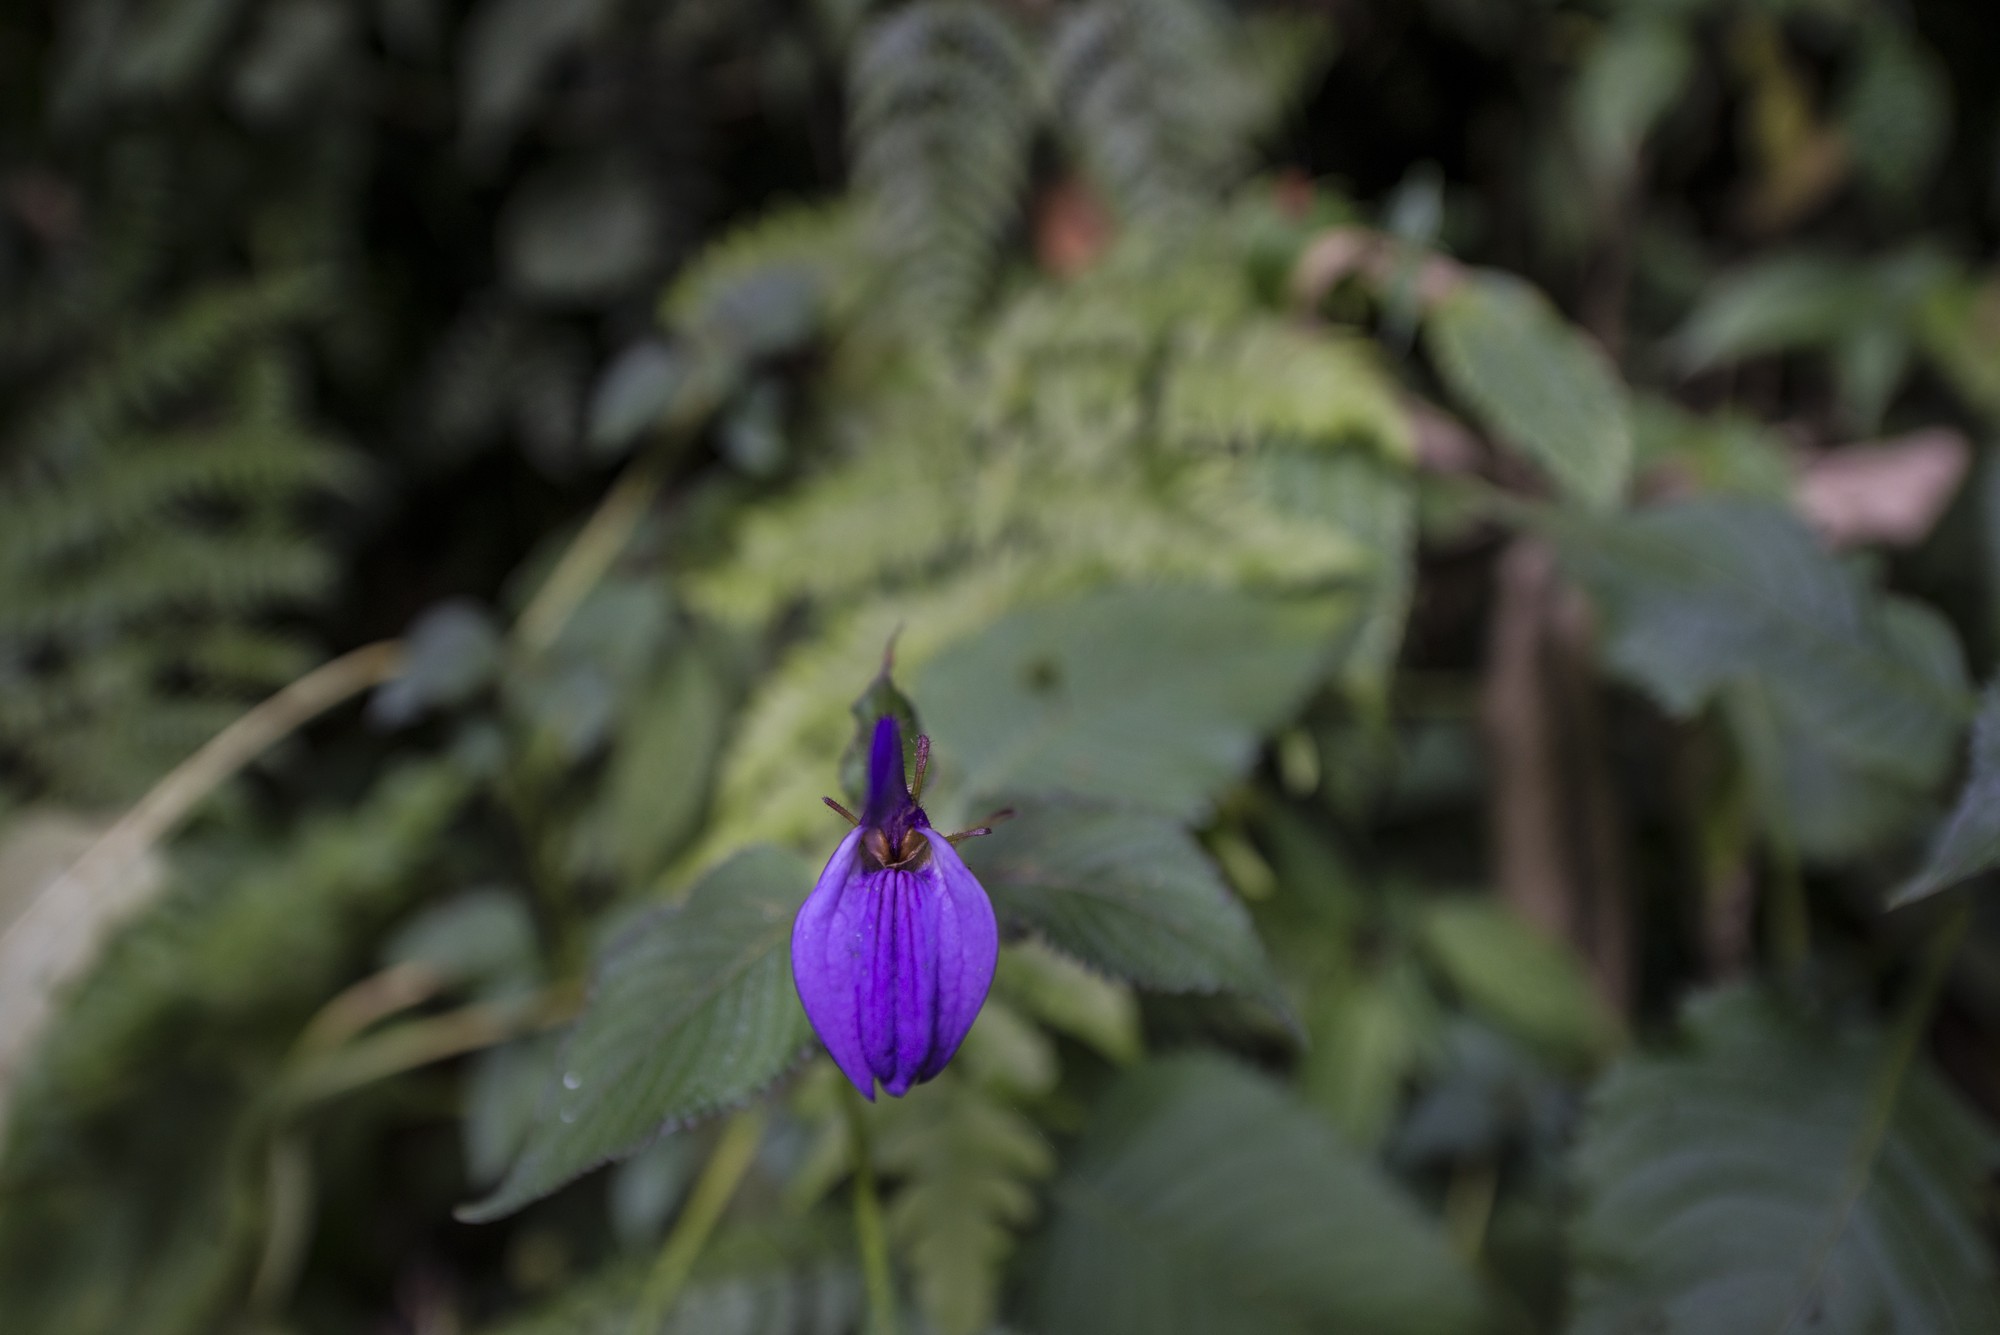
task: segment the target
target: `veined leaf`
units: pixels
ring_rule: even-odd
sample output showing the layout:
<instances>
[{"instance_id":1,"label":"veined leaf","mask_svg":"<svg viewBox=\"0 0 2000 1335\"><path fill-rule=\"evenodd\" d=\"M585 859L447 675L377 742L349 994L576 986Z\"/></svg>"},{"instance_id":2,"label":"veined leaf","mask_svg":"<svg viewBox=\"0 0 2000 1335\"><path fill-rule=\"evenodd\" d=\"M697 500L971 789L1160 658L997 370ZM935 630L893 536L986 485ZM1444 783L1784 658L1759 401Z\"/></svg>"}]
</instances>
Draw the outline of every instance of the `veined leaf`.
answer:
<instances>
[{"instance_id":1,"label":"veined leaf","mask_svg":"<svg viewBox=\"0 0 2000 1335\"><path fill-rule=\"evenodd\" d=\"M1971 705L1955 644L1944 624L1915 606L1873 596L1852 573L1833 559L1794 515L1776 506L1735 498L1667 505L1624 520L1593 523L1564 519L1554 524L1566 561L1598 599L1606 630L1606 651L1612 666L1651 691L1673 713L1690 714L1731 680L1762 680L1783 690L1786 710L1832 751L1880 774L1919 787L1938 780Z\"/></svg>"},{"instance_id":2,"label":"veined leaf","mask_svg":"<svg viewBox=\"0 0 2000 1335\"><path fill-rule=\"evenodd\" d=\"M1570 119L1589 171L1602 185L1620 185L1633 171L1647 135L1674 106L1694 69L1696 52L1684 25L1671 19L1642 17L1613 24L1591 49L1575 83Z\"/></svg>"},{"instance_id":3,"label":"veined leaf","mask_svg":"<svg viewBox=\"0 0 2000 1335\"><path fill-rule=\"evenodd\" d=\"M1517 279L1495 273L1475 273L1435 307L1426 321L1425 336L1436 366L1449 386L1497 435L1543 467L1569 498L1600 511L1616 506L1627 489L1634 451L1624 385L1601 350L1561 319L1539 292Z\"/></svg>"},{"instance_id":4,"label":"veined leaf","mask_svg":"<svg viewBox=\"0 0 2000 1335\"><path fill-rule=\"evenodd\" d=\"M686 903L643 918L601 961L589 1005L571 1036L523 1151L498 1189L460 1212L473 1223L496 1219L553 1190L591 1168L641 1149L662 1131L742 1102L779 1077L803 1053L811 1035L789 973L789 940L793 915L813 883L813 868L794 855L759 846L723 863L695 886Z\"/></svg>"},{"instance_id":5,"label":"veined leaf","mask_svg":"<svg viewBox=\"0 0 2000 1335\"><path fill-rule=\"evenodd\" d=\"M1974 1216L1977 1192L1997 1160L1990 1135L1921 1066L1884 1096L1880 1081L1891 1057L1884 1036L1872 1030L1829 1031L1754 989L1737 989L1704 997L1687 1014L1689 1045L1670 1054L1635 1057L1613 1070L1596 1092L1577 1160L1585 1204L1572 1236L1579 1267L1572 1335L1759 1335L1808 1329L1831 1333L2000 1330L1990 1249Z\"/></svg>"},{"instance_id":6,"label":"veined leaf","mask_svg":"<svg viewBox=\"0 0 2000 1335\"><path fill-rule=\"evenodd\" d=\"M2000 865L2000 686L1990 686L1985 693L1971 736L1969 774L1957 804L1947 821L1937 832L1922 868L1891 895L1891 907L1921 899Z\"/></svg>"},{"instance_id":7,"label":"veined leaf","mask_svg":"<svg viewBox=\"0 0 2000 1335\"><path fill-rule=\"evenodd\" d=\"M920 702L943 767L939 776L965 804L1026 792L1068 791L1102 800L1121 800L1183 817L1199 816L1217 790L1248 767L1262 734L1291 716L1332 666L1348 603L1332 599L1290 600L1192 588L1116 589L1013 614L938 654L917 673L911 694Z\"/></svg>"},{"instance_id":8,"label":"veined leaf","mask_svg":"<svg viewBox=\"0 0 2000 1335\"><path fill-rule=\"evenodd\" d=\"M1100 1335L1117 1332L1259 1335L1339 1329L1394 1335L1421 1332L1460 1335L1483 1328L1483 1301L1477 1285L1430 1222L1362 1156L1341 1142L1331 1128L1270 1081L1221 1058L1192 1055L1153 1062L1122 1079L1102 1102L1056 1191L1056 1210L1034 1285L1039 1329L1049 1335Z\"/></svg>"},{"instance_id":9,"label":"veined leaf","mask_svg":"<svg viewBox=\"0 0 2000 1335\"><path fill-rule=\"evenodd\" d=\"M988 837L964 845L963 852L1002 917L1029 926L1053 946L1105 974L1160 991L1206 993L1227 990L1258 999L1285 1015L1285 1001L1246 911L1227 888L1193 839L1173 822L1144 812L1079 803L1038 803Z\"/></svg>"}]
</instances>

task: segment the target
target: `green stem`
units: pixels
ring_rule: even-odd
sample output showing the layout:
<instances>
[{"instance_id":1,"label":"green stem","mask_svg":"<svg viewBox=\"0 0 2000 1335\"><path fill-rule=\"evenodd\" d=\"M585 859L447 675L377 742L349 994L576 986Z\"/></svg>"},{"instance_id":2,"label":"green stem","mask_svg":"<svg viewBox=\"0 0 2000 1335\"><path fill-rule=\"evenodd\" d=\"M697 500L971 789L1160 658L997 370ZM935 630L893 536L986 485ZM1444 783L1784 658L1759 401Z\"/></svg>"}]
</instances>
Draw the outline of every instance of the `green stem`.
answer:
<instances>
[{"instance_id":1,"label":"green stem","mask_svg":"<svg viewBox=\"0 0 2000 1335\"><path fill-rule=\"evenodd\" d=\"M627 1326L628 1335L649 1335L657 1330L684 1288L694 1264L736 1192L762 1140L766 1114L762 1105L751 1105L728 1122L673 1229L666 1240L640 1294Z\"/></svg>"},{"instance_id":2,"label":"green stem","mask_svg":"<svg viewBox=\"0 0 2000 1335\"><path fill-rule=\"evenodd\" d=\"M1790 834L1781 819L1771 822L1771 875L1768 900L1770 944L1774 961L1786 976L1795 976L1810 962L1811 952L1810 914L1800 862Z\"/></svg>"},{"instance_id":3,"label":"green stem","mask_svg":"<svg viewBox=\"0 0 2000 1335\"><path fill-rule=\"evenodd\" d=\"M644 456L628 467L560 559L520 616L515 628L520 641L530 652L538 653L550 648L571 615L617 559L653 501L662 480L662 466L657 456Z\"/></svg>"},{"instance_id":4,"label":"green stem","mask_svg":"<svg viewBox=\"0 0 2000 1335\"><path fill-rule=\"evenodd\" d=\"M1961 892L1937 926L1909 990L1904 999L1890 1037L1890 1047L1871 1094L1864 1135L1857 1144L1857 1159L1864 1170L1874 1159L1889 1128L1903 1084L1918 1053L1971 922L1971 900Z\"/></svg>"},{"instance_id":5,"label":"green stem","mask_svg":"<svg viewBox=\"0 0 2000 1335\"><path fill-rule=\"evenodd\" d=\"M1821 1277L1870 1184L1911 1068L1915 1063L1971 921L1971 901L1962 893L1937 927L1897 1015L1880 1065L1876 1070L1864 1117L1846 1169L1846 1183L1833 1223L1822 1242L1806 1280L1799 1290L1801 1297L1778 1331L1784 1335L1818 1310L1815 1298Z\"/></svg>"},{"instance_id":6,"label":"green stem","mask_svg":"<svg viewBox=\"0 0 2000 1335\"><path fill-rule=\"evenodd\" d=\"M873 1169L870 1142L862 1099L851 1087L843 1089L851 1138L854 1169L853 1189L856 1235L870 1311L870 1335L898 1335L898 1311L887 1243Z\"/></svg>"}]
</instances>

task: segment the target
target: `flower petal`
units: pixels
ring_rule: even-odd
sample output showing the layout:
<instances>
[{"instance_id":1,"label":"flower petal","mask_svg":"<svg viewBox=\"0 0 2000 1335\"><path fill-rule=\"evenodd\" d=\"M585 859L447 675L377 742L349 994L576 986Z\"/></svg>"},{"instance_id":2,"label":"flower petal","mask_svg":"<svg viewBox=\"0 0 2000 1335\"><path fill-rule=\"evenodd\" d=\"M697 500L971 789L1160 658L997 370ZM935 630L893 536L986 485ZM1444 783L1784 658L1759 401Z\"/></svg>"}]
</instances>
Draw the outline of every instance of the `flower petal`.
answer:
<instances>
[{"instance_id":1,"label":"flower petal","mask_svg":"<svg viewBox=\"0 0 2000 1335\"><path fill-rule=\"evenodd\" d=\"M872 1069L890 1095L900 1097L919 1079L935 1048L940 965L937 947L939 903L932 877L922 872L882 870L868 877L871 906L867 929L873 949L873 968L863 980L860 1001L862 1043Z\"/></svg>"},{"instance_id":2,"label":"flower petal","mask_svg":"<svg viewBox=\"0 0 2000 1335\"><path fill-rule=\"evenodd\" d=\"M932 1040L928 1057L915 1077L918 1082L931 1079L944 1069L969 1031L990 990L997 960L998 939L996 918L989 897L943 835L924 830L932 854L927 868L932 885L928 898L935 906L936 1001Z\"/></svg>"},{"instance_id":3,"label":"flower petal","mask_svg":"<svg viewBox=\"0 0 2000 1335\"><path fill-rule=\"evenodd\" d=\"M866 1098L874 1100L874 1075L863 1049L860 1007L862 975L874 962L863 923L875 899L861 865L861 827L843 838L795 919L791 954L795 987L809 1020L839 1068Z\"/></svg>"}]
</instances>

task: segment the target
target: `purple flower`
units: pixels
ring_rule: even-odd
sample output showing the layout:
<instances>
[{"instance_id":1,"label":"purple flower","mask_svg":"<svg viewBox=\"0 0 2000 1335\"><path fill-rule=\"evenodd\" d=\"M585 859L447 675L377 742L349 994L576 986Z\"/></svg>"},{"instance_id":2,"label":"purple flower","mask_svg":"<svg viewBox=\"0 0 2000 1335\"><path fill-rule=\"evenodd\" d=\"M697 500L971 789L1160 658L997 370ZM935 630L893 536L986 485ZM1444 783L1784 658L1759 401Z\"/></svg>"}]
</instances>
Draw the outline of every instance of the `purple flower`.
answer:
<instances>
[{"instance_id":1,"label":"purple flower","mask_svg":"<svg viewBox=\"0 0 2000 1335\"><path fill-rule=\"evenodd\" d=\"M928 757L928 738L919 736L915 788L906 787L900 727L890 716L876 722L869 759L867 803L859 820L828 798L827 803L857 826L839 845L795 919L791 960L797 990L809 1020L844 1075L872 1102L876 1080L894 1097L940 1073L955 1053L987 996L995 968L998 942L995 915L985 892L955 851L954 842L986 830L947 836L935 832L919 803Z\"/></svg>"}]
</instances>

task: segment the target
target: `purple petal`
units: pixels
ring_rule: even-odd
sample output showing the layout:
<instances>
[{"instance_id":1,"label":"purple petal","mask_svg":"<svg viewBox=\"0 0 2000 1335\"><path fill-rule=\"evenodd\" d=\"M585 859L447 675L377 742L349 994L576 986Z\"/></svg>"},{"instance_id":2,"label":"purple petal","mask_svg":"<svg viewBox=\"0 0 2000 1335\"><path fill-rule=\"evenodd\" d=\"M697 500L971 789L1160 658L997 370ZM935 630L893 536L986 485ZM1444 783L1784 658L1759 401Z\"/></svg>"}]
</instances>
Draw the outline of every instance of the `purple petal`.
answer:
<instances>
[{"instance_id":1,"label":"purple petal","mask_svg":"<svg viewBox=\"0 0 2000 1335\"><path fill-rule=\"evenodd\" d=\"M860 847L861 829L845 838L795 920L792 957L794 977L805 1012L838 1066L863 1095L872 1099L876 1080L894 1097L941 1072L964 1040L990 988L997 957L997 925L986 894L946 840L926 830L931 855L920 869L902 870L875 867Z\"/></svg>"},{"instance_id":2,"label":"purple petal","mask_svg":"<svg viewBox=\"0 0 2000 1335\"><path fill-rule=\"evenodd\" d=\"M932 855L927 869L934 888L931 898L937 906L936 922L937 988L933 1038L929 1057L915 1079L928 1080L943 1070L969 1031L989 992L997 961L998 938L996 918L987 894L943 835L924 831Z\"/></svg>"},{"instance_id":3,"label":"purple petal","mask_svg":"<svg viewBox=\"0 0 2000 1335\"><path fill-rule=\"evenodd\" d=\"M893 815L911 804L906 780L900 727L895 718L886 715L878 719L871 743L867 799L862 822L862 826L880 828L888 824Z\"/></svg>"},{"instance_id":4,"label":"purple petal","mask_svg":"<svg viewBox=\"0 0 2000 1335\"><path fill-rule=\"evenodd\" d=\"M848 834L827 863L816 886L797 913L792 940L792 966L797 992L810 1022L838 1066L866 1098L873 1099L874 1077L863 1050L860 1023L859 985L865 958L863 920L873 899L861 863L861 827Z\"/></svg>"}]
</instances>

